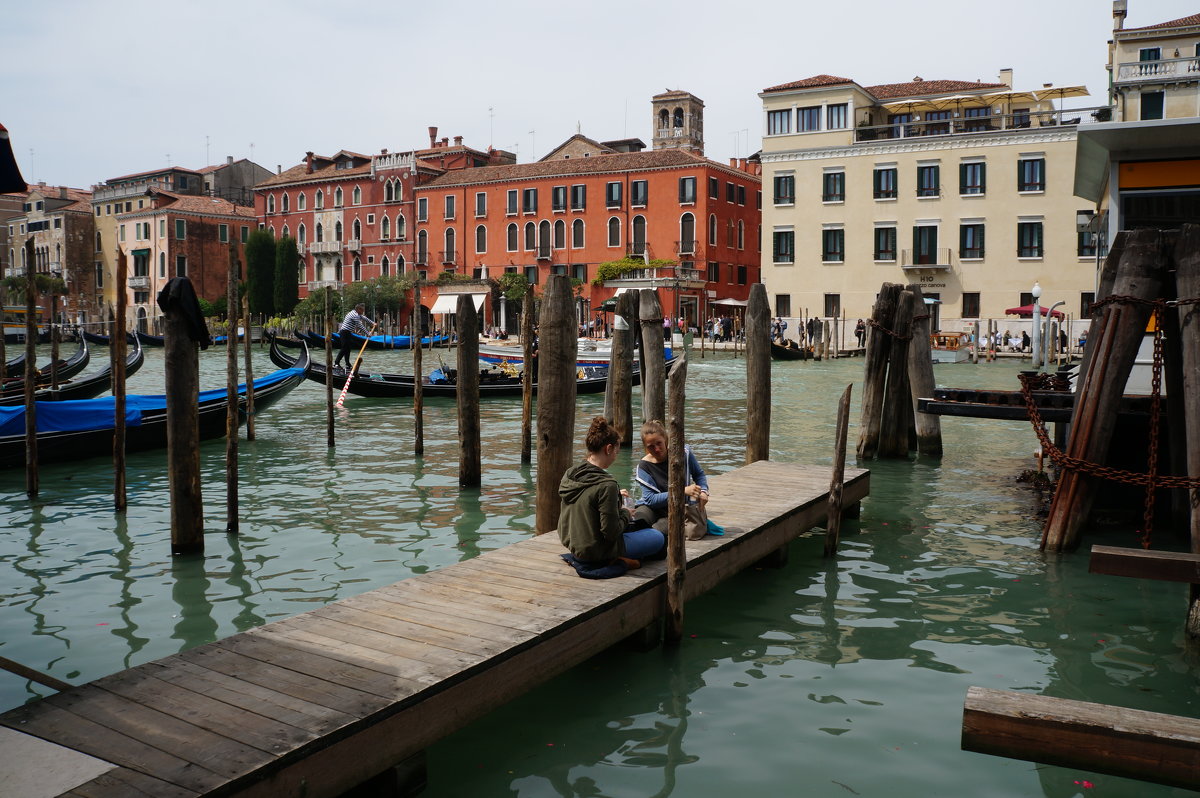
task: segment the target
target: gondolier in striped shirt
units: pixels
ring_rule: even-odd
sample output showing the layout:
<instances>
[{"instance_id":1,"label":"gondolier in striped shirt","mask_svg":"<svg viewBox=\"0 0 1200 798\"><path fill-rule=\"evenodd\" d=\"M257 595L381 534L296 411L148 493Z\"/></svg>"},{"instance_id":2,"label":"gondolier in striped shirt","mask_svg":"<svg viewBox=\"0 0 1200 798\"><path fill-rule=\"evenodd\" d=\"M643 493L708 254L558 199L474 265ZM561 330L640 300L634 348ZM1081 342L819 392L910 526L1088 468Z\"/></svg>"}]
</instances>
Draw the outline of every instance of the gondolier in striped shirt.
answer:
<instances>
[{"instance_id":1,"label":"gondolier in striped shirt","mask_svg":"<svg viewBox=\"0 0 1200 798\"><path fill-rule=\"evenodd\" d=\"M369 336L370 330L376 323L363 315L365 304L359 303L346 314L338 329L340 341L340 350L334 364L336 368L344 362L346 369L352 368L351 352L355 342L348 333L356 333L365 337ZM366 325L370 324L371 328Z\"/></svg>"}]
</instances>

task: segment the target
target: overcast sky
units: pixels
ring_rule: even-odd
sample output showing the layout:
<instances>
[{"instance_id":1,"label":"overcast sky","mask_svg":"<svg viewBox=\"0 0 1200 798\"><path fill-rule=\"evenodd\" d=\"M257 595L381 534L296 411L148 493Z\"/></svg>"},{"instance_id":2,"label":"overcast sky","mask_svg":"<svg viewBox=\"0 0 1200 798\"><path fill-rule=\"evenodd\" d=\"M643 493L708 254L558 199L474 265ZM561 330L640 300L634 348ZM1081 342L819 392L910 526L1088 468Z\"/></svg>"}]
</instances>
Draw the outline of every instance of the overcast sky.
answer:
<instances>
[{"instance_id":1,"label":"overcast sky","mask_svg":"<svg viewBox=\"0 0 1200 798\"><path fill-rule=\"evenodd\" d=\"M706 102L706 155L719 160L751 154L761 146L761 88L827 72L869 85L922 78L996 81L999 69L1012 66L1016 88L1085 84L1093 97L1067 101L1070 107L1104 103L1106 43L1112 31L1111 0L915 0L905 3L888 0L695 0L688 2L613 0L602 4L517 0L501 3L428 1L174 0L55 0L49 3L5 3L0 38L6 76L0 86L0 122L8 128L25 179L84 188L112 177L173 165L192 168L246 156L272 171L299 163L308 149L327 156L343 148L364 153L407 150L428 144L427 126L439 126L439 137L461 135L470 147L515 150L521 163L534 160L577 131L600 140L637 136L650 145L650 96L668 88L688 90ZM1131 0L1127 28L1153 24L1200 12L1200 0Z\"/></svg>"}]
</instances>

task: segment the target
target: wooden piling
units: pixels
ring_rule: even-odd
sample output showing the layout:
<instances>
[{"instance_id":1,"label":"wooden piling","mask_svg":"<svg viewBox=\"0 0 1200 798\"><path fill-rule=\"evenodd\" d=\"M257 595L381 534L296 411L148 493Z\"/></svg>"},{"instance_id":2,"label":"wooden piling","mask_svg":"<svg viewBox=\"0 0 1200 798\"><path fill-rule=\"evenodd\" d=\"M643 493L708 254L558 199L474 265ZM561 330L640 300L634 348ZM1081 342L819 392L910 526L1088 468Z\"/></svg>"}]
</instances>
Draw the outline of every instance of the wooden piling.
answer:
<instances>
[{"instance_id":1,"label":"wooden piling","mask_svg":"<svg viewBox=\"0 0 1200 798\"><path fill-rule=\"evenodd\" d=\"M913 403L908 377L908 351L911 340L912 319L915 314L915 298L911 292L903 289L899 295L892 329L896 332L892 342L885 386L885 396L878 453L880 457L897 458L907 458L909 449L908 429L913 417Z\"/></svg>"},{"instance_id":2,"label":"wooden piling","mask_svg":"<svg viewBox=\"0 0 1200 798\"><path fill-rule=\"evenodd\" d=\"M60 353L58 327L58 297L56 293L50 293L50 320L48 328L50 337L51 347L50 376L50 387L56 391L59 386L59 359Z\"/></svg>"},{"instance_id":3,"label":"wooden piling","mask_svg":"<svg viewBox=\"0 0 1200 798\"><path fill-rule=\"evenodd\" d=\"M611 353L605 397L605 416L621 436L621 446L631 448L635 435L632 411L632 382L634 329L630 323L634 308L639 299L635 293L627 291L618 298L613 320Z\"/></svg>"},{"instance_id":4,"label":"wooden piling","mask_svg":"<svg viewBox=\"0 0 1200 798\"><path fill-rule=\"evenodd\" d=\"M253 441L256 437L255 425L254 390L254 383L250 329L251 325L251 315L249 311L249 295L242 298L242 316L245 320L244 351L246 398L245 410L246 416L246 441ZM229 344L233 346L233 340Z\"/></svg>"},{"instance_id":5,"label":"wooden piling","mask_svg":"<svg viewBox=\"0 0 1200 798\"><path fill-rule=\"evenodd\" d=\"M332 342L333 326L331 314L332 298L332 286L325 286L324 318L325 344L326 396L327 447L335 447L335 431L333 385L333 365Z\"/></svg>"},{"instance_id":6,"label":"wooden piling","mask_svg":"<svg viewBox=\"0 0 1200 798\"><path fill-rule=\"evenodd\" d=\"M36 263L34 241L32 236L25 241L26 269L25 303L26 307L24 390L26 450L26 493L29 498L35 498L39 492L39 473L37 447L36 401L35 396L37 384L36 349L38 330L36 311L37 288L34 264Z\"/></svg>"},{"instance_id":7,"label":"wooden piling","mask_svg":"<svg viewBox=\"0 0 1200 798\"><path fill-rule=\"evenodd\" d=\"M885 382L893 338L888 333L894 321L901 286L893 283L883 283L872 311L871 322L867 328L863 391L861 406L860 433L856 451L859 460L873 459L878 452L885 393Z\"/></svg>"},{"instance_id":8,"label":"wooden piling","mask_svg":"<svg viewBox=\"0 0 1200 798\"><path fill-rule=\"evenodd\" d=\"M1183 414L1186 433L1186 471L1192 479L1200 478L1200 304L1179 305L1179 347L1182 377ZM1175 252L1176 276L1176 296L1182 300L1200 299L1200 225L1184 224L1181 230ZM1200 489L1192 488L1187 491L1190 510L1190 549L1193 554L1200 554ZM1200 586L1193 584L1191 588L1186 628L1188 635L1193 638L1200 638Z\"/></svg>"},{"instance_id":9,"label":"wooden piling","mask_svg":"<svg viewBox=\"0 0 1200 798\"><path fill-rule=\"evenodd\" d=\"M852 384L848 384L839 401L836 424L834 458L827 512L826 535L824 546L824 557L832 557L836 552L840 535L840 529L843 511L843 496L846 450L848 435L848 419L852 388Z\"/></svg>"},{"instance_id":10,"label":"wooden piling","mask_svg":"<svg viewBox=\"0 0 1200 798\"><path fill-rule=\"evenodd\" d=\"M757 461L770 459L771 392L770 311L765 285L756 282L751 288L746 309L746 434L745 464L749 464Z\"/></svg>"},{"instance_id":11,"label":"wooden piling","mask_svg":"<svg viewBox=\"0 0 1200 798\"><path fill-rule=\"evenodd\" d=\"M642 363L642 372L641 376L643 400L642 407L642 420L663 420L665 415L665 359L663 329L663 313L657 291L653 289L641 289L639 299L639 321L641 333Z\"/></svg>"},{"instance_id":12,"label":"wooden piling","mask_svg":"<svg viewBox=\"0 0 1200 798\"><path fill-rule=\"evenodd\" d=\"M687 473L686 457L684 452L687 360L686 354L678 357L671 368L668 388L669 402L667 422L668 442L668 519L667 542L667 605L665 633L665 642L676 644L682 639L684 605L683 589L686 575L686 561L684 531L685 509L687 498L684 492Z\"/></svg>"},{"instance_id":13,"label":"wooden piling","mask_svg":"<svg viewBox=\"0 0 1200 798\"><path fill-rule=\"evenodd\" d=\"M1089 360L1088 371L1079 376L1066 454L1095 464L1104 462L1116 423L1116 414L1151 312L1148 304L1118 302L1104 306L1089 335L1089 348L1094 348L1094 356ZM1067 469L1061 474L1044 530L1041 547L1045 551L1057 552L1073 548L1079 542L1079 535L1088 518L1094 496L1095 478ZM1150 300L1161 296L1166 270L1160 230L1129 231L1113 288L1114 294Z\"/></svg>"},{"instance_id":14,"label":"wooden piling","mask_svg":"<svg viewBox=\"0 0 1200 798\"><path fill-rule=\"evenodd\" d=\"M239 534L238 490L238 415L239 411L237 347L235 338L240 306L237 295L236 253L231 244L227 284L227 320L231 330L226 349L227 407L226 422L226 476L227 534Z\"/></svg>"},{"instance_id":15,"label":"wooden piling","mask_svg":"<svg viewBox=\"0 0 1200 798\"><path fill-rule=\"evenodd\" d=\"M522 396L521 459L523 463L532 463L532 432L533 382L537 374L537 365L534 348L534 317L535 305L533 285L528 283L522 305L521 328L520 335L523 349Z\"/></svg>"},{"instance_id":16,"label":"wooden piling","mask_svg":"<svg viewBox=\"0 0 1200 798\"><path fill-rule=\"evenodd\" d=\"M115 258L117 289L115 293L109 351L111 358L112 391L114 398L114 434L113 447L114 469L114 509L118 512L125 512L127 504L126 435L126 354L127 340L125 326L126 317L128 264L127 255L118 247Z\"/></svg>"},{"instance_id":17,"label":"wooden piling","mask_svg":"<svg viewBox=\"0 0 1200 798\"><path fill-rule=\"evenodd\" d=\"M199 394L198 347L189 334L189 324L186 310L175 303L168 303L164 309L164 358L167 438L167 463L171 509L172 554L200 553L204 550L203 507L200 473L198 398ZM187 280L185 276L175 280Z\"/></svg>"},{"instance_id":18,"label":"wooden piling","mask_svg":"<svg viewBox=\"0 0 1200 798\"><path fill-rule=\"evenodd\" d=\"M456 391L460 452L459 481L460 487L476 487L481 485L481 456L480 427L478 318L473 298L470 294L460 294L457 301L456 316L459 340L457 350L457 380Z\"/></svg>"},{"instance_id":19,"label":"wooden piling","mask_svg":"<svg viewBox=\"0 0 1200 798\"><path fill-rule=\"evenodd\" d=\"M574 319L572 291L569 279L564 275L549 276L544 292L539 320L538 373L536 533L543 534L557 528L560 505L558 490L562 476L570 466L572 457L576 398L577 331Z\"/></svg>"},{"instance_id":20,"label":"wooden piling","mask_svg":"<svg viewBox=\"0 0 1200 798\"><path fill-rule=\"evenodd\" d=\"M980 336L981 332L979 320L975 320L973 328L974 338L974 344L972 349L971 358L972 362L977 364L980 359L980 349L982 341Z\"/></svg>"},{"instance_id":21,"label":"wooden piling","mask_svg":"<svg viewBox=\"0 0 1200 798\"><path fill-rule=\"evenodd\" d=\"M421 285L419 281L414 286L414 318L411 324L411 333L410 344L413 348L414 392L414 455L423 455L424 448L423 437L423 356L421 342L425 332L424 319L421 301Z\"/></svg>"},{"instance_id":22,"label":"wooden piling","mask_svg":"<svg viewBox=\"0 0 1200 798\"><path fill-rule=\"evenodd\" d=\"M941 457L943 453L939 416L917 411L918 399L932 397L936 384L934 376L930 343L931 323L928 307L925 303L923 293L918 284L909 284L906 289L913 295L913 309L912 334L908 349L908 372L918 451L922 456Z\"/></svg>"}]
</instances>

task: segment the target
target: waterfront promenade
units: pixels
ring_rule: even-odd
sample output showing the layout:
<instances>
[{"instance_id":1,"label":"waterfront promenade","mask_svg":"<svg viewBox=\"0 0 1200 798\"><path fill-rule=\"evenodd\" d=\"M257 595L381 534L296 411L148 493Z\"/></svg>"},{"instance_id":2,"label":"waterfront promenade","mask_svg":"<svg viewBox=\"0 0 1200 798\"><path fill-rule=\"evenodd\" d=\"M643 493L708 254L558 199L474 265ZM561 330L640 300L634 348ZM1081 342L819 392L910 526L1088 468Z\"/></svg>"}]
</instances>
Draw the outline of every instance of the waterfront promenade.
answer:
<instances>
[{"instance_id":1,"label":"waterfront promenade","mask_svg":"<svg viewBox=\"0 0 1200 798\"><path fill-rule=\"evenodd\" d=\"M625 577L606 581L581 580L557 557L563 550L553 534L529 539L444 568L137 667L12 710L0 717L6 736L0 766L9 784L25 784L23 796L339 795L498 706L620 641L657 624L665 612L665 564L651 563ZM694 598L777 550L824 520L831 470L763 461L710 478L717 498L709 507L714 520L746 531L687 543L686 598ZM843 498L847 506L859 503L869 492L869 471L847 468Z\"/></svg>"}]
</instances>

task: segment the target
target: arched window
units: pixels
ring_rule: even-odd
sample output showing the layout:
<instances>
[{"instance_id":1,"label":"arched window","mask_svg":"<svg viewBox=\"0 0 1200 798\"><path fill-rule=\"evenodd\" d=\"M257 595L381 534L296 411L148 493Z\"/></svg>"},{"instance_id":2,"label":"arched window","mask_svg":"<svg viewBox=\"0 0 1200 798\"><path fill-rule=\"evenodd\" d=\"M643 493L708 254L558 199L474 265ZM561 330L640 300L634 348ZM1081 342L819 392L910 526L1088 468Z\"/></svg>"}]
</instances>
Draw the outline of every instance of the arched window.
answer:
<instances>
[{"instance_id":1,"label":"arched window","mask_svg":"<svg viewBox=\"0 0 1200 798\"><path fill-rule=\"evenodd\" d=\"M402 182L398 179L394 181L393 190L393 200L398 202L402 200Z\"/></svg>"},{"instance_id":2,"label":"arched window","mask_svg":"<svg viewBox=\"0 0 1200 798\"><path fill-rule=\"evenodd\" d=\"M507 227L506 235L507 247L507 251L514 252L518 250L518 229L516 223L510 223Z\"/></svg>"},{"instance_id":3,"label":"arched window","mask_svg":"<svg viewBox=\"0 0 1200 798\"><path fill-rule=\"evenodd\" d=\"M388 276L390 264L388 256L384 255L381 262L381 276Z\"/></svg>"},{"instance_id":4,"label":"arched window","mask_svg":"<svg viewBox=\"0 0 1200 798\"><path fill-rule=\"evenodd\" d=\"M396 218L396 238L401 241L406 240L406 219L402 214L398 214Z\"/></svg>"},{"instance_id":5,"label":"arched window","mask_svg":"<svg viewBox=\"0 0 1200 798\"><path fill-rule=\"evenodd\" d=\"M487 230L485 225L478 225L475 232L475 252L478 254L486 253L487 249Z\"/></svg>"},{"instance_id":6,"label":"arched window","mask_svg":"<svg viewBox=\"0 0 1200 798\"><path fill-rule=\"evenodd\" d=\"M544 220L539 224L538 233L538 253L539 257L548 258L551 250L551 232L552 228L550 222Z\"/></svg>"},{"instance_id":7,"label":"arched window","mask_svg":"<svg viewBox=\"0 0 1200 798\"><path fill-rule=\"evenodd\" d=\"M536 241L536 225L532 222L526 222L524 229L524 249L527 251L531 251L535 249Z\"/></svg>"},{"instance_id":8,"label":"arched window","mask_svg":"<svg viewBox=\"0 0 1200 798\"><path fill-rule=\"evenodd\" d=\"M381 217L381 240L389 240L390 236L390 220L386 215Z\"/></svg>"},{"instance_id":9,"label":"arched window","mask_svg":"<svg viewBox=\"0 0 1200 798\"><path fill-rule=\"evenodd\" d=\"M362 194L359 186L355 186L352 193L352 203L355 205L361 205Z\"/></svg>"},{"instance_id":10,"label":"arched window","mask_svg":"<svg viewBox=\"0 0 1200 798\"><path fill-rule=\"evenodd\" d=\"M667 109L664 108L660 110L659 117L659 127L663 129L669 128L670 116Z\"/></svg>"},{"instance_id":11,"label":"arched window","mask_svg":"<svg viewBox=\"0 0 1200 798\"><path fill-rule=\"evenodd\" d=\"M565 223L562 219L555 221L553 235L553 247L556 249L563 249L566 245L566 228Z\"/></svg>"},{"instance_id":12,"label":"arched window","mask_svg":"<svg viewBox=\"0 0 1200 798\"><path fill-rule=\"evenodd\" d=\"M406 263L403 254L398 254L396 262L396 270L397 274L403 274L406 269Z\"/></svg>"},{"instance_id":13,"label":"arched window","mask_svg":"<svg viewBox=\"0 0 1200 798\"><path fill-rule=\"evenodd\" d=\"M287 193L283 193L281 197L281 209L283 213L288 213L290 209L289 199L289 195Z\"/></svg>"},{"instance_id":14,"label":"arched window","mask_svg":"<svg viewBox=\"0 0 1200 798\"><path fill-rule=\"evenodd\" d=\"M609 219L608 224L608 247L617 247L621 246L621 223L619 218L615 216Z\"/></svg>"},{"instance_id":15,"label":"arched window","mask_svg":"<svg viewBox=\"0 0 1200 798\"><path fill-rule=\"evenodd\" d=\"M297 240L301 247L305 246L306 240L306 227L302 222L298 228L298 236Z\"/></svg>"},{"instance_id":16,"label":"arched window","mask_svg":"<svg viewBox=\"0 0 1200 798\"><path fill-rule=\"evenodd\" d=\"M385 202L389 202L393 201L393 182L389 179L385 184L385 197L384 195Z\"/></svg>"},{"instance_id":17,"label":"arched window","mask_svg":"<svg viewBox=\"0 0 1200 798\"><path fill-rule=\"evenodd\" d=\"M276 202L274 194L270 194L267 198L267 213L271 214L275 213Z\"/></svg>"},{"instance_id":18,"label":"arched window","mask_svg":"<svg viewBox=\"0 0 1200 798\"><path fill-rule=\"evenodd\" d=\"M445 249L443 261L447 263L457 263L455 248L456 248L456 232L454 228L447 228L444 235Z\"/></svg>"},{"instance_id":19,"label":"arched window","mask_svg":"<svg viewBox=\"0 0 1200 798\"><path fill-rule=\"evenodd\" d=\"M95 251L99 252L103 250L102 240L102 236L101 232L96 232ZM12 262L12 257L10 253L10 262Z\"/></svg>"},{"instance_id":20,"label":"arched window","mask_svg":"<svg viewBox=\"0 0 1200 798\"><path fill-rule=\"evenodd\" d=\"M419 264L428 264L428 251L427 230L419 230L417 236L417 246L416 259Z\"/></svg>"},{"instance_id":21,"label":"arched window","mask_svg":"<svg viewBox=\"0 0 1200 798\"><path fill-rule=\"evenodd\" d=\"M708 228L708 244L714 246L718 244L718 226L715 214L710 214Z\"/></svg>"},{"instance_id":22,"label":"arched window","mask_svg":"<svg viewBox=\"0 0 1200 798\"><path fill-rule=\"evenodd\" d=\"M288 237L290 234L290 230L289 225L285 224L282 229L282 237Z\"/></svg>"},{"instance_id":23,"label":"arched window","mask_svg":"<svg viewBox=\"0 0 1200 798\"><path fill-rule=\"evenodd\" d=\"M572 239L571 246L574 248L584 248L585 244L585 231L583 219L575 219L572 225Z\"/></svg>"},{"instance_id":24,"label":"arched window","mask_svg":"<svg viewBox=\"0 0 1200 798\"><path fill-rule=\"evenodd\" d=\"M682 215L680 221L680 229L679 254L694 253L695 249L695 218L693 214L689 212Z\"/></svg>"},{"instance_id":25,"label":"arched window","mask_svg":"<svg viewBox=\"0 0 1200 798\"><path fill-rule=\"evenodd\" d=\"M739 220L737 224L737 248L740 250L744 249L745 241L745 236L744 221Z\"/></svg>"},{"instance_id":26,"label":"arched window","mask_svg":"<svg viewBox=\"0 0 1200 798\"><path fill-rule=\"evenodd\" d=\"M353 234L352 238L356 240L361 240L361 224L359 220L355 219L353 223Z\"/></svg>"},{"instance_id":27,"label":"arched window","mask_svg":"<svg viewBox=\"0 0 1200 798\"><path fill-rule=\"evenodd\" d=\"M324 206L324 195L322 190L318 189L315 194L315 209L322 209Z\"/></svg>"},{"instance_id":28,"label":"arched window","mask_svg":"<svg viewBox=\"0 0 1200 798\"><path fill-rule=\"evenodd\" d=\"M678 107L674 109L673 122L673 127L678 128L682 128L684 125L684 114L682 108Z\"/></svg>"},{"instance_id":29,"label":"arched window","mask_svg":"<svg viewBox=\"0 0 1200 798\"><path fill-rule=\"evenodd\" d=\"M638 215L633 218L631 235L632 239L632 254L636 256L644 256L646 253L646 221L644 216Z\"/></svg>"},{"instance_id":30,"label":"arched window","mask_svg":"<svg viewBox=\"0 0 1200 798\"><path fill-rule=\"evenodd\" d=\"M352 267L352 279L356 282L362 280L361 269L361 262L359 258L355 257Z\"/></svg>"},{"instance_id":31,"label":"arched window","mask_svg":"<svg viewBox=\"0 0 1200 798\"><path fill-rule=\"evenodd\" d=\"M276 238L276 233L275 229L273 225L272 225L268 228L270 234L273 239Z\"/></svg>"},{"instance_id":32,"label":"arched window","mask_svg":"<svg viewBox=\"0 0 1200 798\"><path fill-rule=\"evenodd\" d=\"M338 187L335 191L334 200L334 207L341 207L343 204L343 200L344 196L342 188Z\"/></svg>"},{"instance_id":33,"label":"arched window","mask_svg":"<svg viewBox=\"0 0 1200 798\"><path fill-rule=\"evenodd\" d=\"M335 224L335 241L340 242L343 240L343 226L341 221L337 221Z\"/></svg>"},{"instance_id":34,"label":"arched window","mask_svg":"<svg viewBox=\"0 0 1200 798\"><path fill-rule=\"evenodd\" d=\"M315 242L323 242L324 239L323 234L323 227L322 223L318 222L315 229Z\"/></svg>"},{"instance_id":35,"label":"arched window","mask_svg":"<svg viewBox=\"0 0 1200 798\"><path fill-rule=\"evenodd\" d=\"M298 210L302 211L306 209L306 194L302 192L298 194L297 202Z\"/></svg>"},{"instance_id":36,"label":"arched window","mask_svg":"<svg viewBox=\"0 0 1200 798\"><path fill-rule=\"evenodd\" d=\"M339 282L343 281L343 263L340 257L335 260L335 280Z\"/></svg>"}]
</instances>

